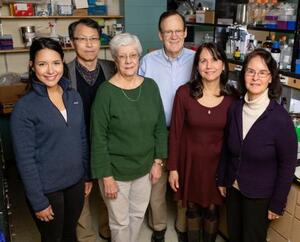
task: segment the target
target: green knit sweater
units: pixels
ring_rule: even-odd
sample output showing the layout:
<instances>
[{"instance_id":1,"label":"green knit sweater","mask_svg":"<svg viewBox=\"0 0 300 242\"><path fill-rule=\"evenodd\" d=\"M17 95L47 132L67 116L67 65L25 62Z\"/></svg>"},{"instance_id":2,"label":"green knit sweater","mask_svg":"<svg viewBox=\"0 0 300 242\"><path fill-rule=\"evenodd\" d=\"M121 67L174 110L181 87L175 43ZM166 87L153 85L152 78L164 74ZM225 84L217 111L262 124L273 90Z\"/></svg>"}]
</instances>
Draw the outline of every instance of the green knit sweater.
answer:
<instances>
[{"instance_id":1,"label":"green knit sweater","mask_svg":"<svg viewBox=\"0 0 300 242\"><path fill-rule=\"evenodd\" d=\"M125 181L136 179L143 176L149 172L155 158L167 158L167 133L164 113L162 103L157 85L152 79L145 78L142 84L137 88L130 90L124 90L108 82L104 82L99 88L92 107L91 116L91 170L93 178L100 178L109 176L113 176L116 180Z\"/></svg>"}]
</instances>

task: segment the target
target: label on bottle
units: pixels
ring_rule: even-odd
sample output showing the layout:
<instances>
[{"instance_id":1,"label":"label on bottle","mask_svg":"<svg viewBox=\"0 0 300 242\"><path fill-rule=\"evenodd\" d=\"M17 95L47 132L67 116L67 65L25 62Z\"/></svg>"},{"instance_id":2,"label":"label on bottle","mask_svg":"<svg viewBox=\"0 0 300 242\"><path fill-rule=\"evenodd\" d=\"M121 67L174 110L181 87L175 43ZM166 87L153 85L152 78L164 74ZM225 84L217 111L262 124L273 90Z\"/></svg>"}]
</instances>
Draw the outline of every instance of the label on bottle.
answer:
<instances>
[{"instance_id":1,"label":"label on bottle","mask_svg":"<svg viewBox=\"0 0 300 242\"><path fill-rule=\"evenodd\" d=\"M277 63L278 65L280 61L280 53L277 53L271 52L272 57L274 58Z\"/></svg>"}]
</instances>

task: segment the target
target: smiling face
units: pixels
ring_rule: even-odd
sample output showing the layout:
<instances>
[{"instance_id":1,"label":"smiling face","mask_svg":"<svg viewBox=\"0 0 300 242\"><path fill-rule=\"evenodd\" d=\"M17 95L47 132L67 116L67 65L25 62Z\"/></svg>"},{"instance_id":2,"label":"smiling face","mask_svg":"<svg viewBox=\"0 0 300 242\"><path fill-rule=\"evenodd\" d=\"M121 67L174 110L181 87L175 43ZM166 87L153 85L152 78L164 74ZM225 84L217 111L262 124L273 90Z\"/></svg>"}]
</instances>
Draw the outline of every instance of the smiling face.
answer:
<instances>
[{"instance_id":1,"label":"smiling face","mask_svg":"<svg viewBox=\"0 0 300 242\"><path fill-rule=\"evenodd\" d=\"M200 54L199 58L198 67L198 71L202 78L203 83L204 82L213 82L215 81L220 82L220 78L222 71L224 67L224 63L220 60L219 59L215 59L207 48L203 48L203 49Z\"/></svg>"},{"instance_id":2,"label":"smiling face","mask_svg":"<svg viewBox=\"0 0 300 242\"><path fill-rule=\"evenodd\" d=\"M267 89L272 80L272 75L271 77L270 71L264 60L259 56L255 56L249 61L246 69L244 78L245 80L245 84L247 91L249 99L252 100L256 99L259 96Z\"/></svg>"},{"instance_id":3,"label":"smiling face","mask_svg":"<svg viewBox=\"0 0 300 242\"><path fill-rule=\"evenodd\" d=\"M45 48L37 52L35 58L34 63L30 63L33 69L38 80L45 84L48 88L56 87L59 81L63 75L64 68L63 61L59 53L53 50Z\"/></svg>"},{"instance_id":4,"label":"smiling face","mask_svg":"<svg viewBox=\"0 0 300 242\"><path fill-rule=\"evenodd\" d=\"M117 51L116 61L116 65L119 73L123 76L127 77L131 77L137 74L137 72L139 65L139 56L137 48L138 47L134 44L124 46L120 46Z\"/></svg>"},{"instance_id":5,"label":"smiling face","mask_svg":"<svg viewBox=\"0 0 300 242\"><path fill-rule=\"evenodd\" d=\"M100 45L99 34L97 30L97 29L92 28L82 24L78 24L75 29L74 34L74 39L72 43L75 49L78 61L79 61L83 66L85 62L90 62L97 61L98 54L100 50Z\"/></svg>"},{"instance_id":6,"label":"smiling face","mask_svg":"<svg viewBox=\"0 0 300 242\"><path fill-rule=\"evenodd\" d=\"M163 20L161 23L161 30L159 33L159 37L162 42L163 42L166 55L172 58L176 58L180 53L183 48L184 42L184 40L187 35L187 31L184 27L184 23L182 21L181 17L177 15L171 15Z\"/></svg>"}]
</instances>

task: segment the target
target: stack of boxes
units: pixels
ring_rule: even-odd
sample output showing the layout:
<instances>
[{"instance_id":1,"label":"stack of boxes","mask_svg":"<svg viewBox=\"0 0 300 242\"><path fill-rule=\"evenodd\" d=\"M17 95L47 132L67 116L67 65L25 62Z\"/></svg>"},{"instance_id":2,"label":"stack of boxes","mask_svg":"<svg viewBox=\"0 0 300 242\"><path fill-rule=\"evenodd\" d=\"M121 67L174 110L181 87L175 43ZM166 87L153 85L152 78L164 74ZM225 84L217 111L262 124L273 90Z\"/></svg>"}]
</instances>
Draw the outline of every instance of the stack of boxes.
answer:
<instances>
[{"instance_id":1,"label":"stack of boxes","mask_svg":"<svg viewBox=\"0 0 300 242\"><path fill-rule=\"evenodd\" d=\"M13 49L13 39L12 35L8 34L4 34L6 35L0 35L0 50L4 50Z\"/></svg>"},{"instance_id":2,"label":"stack of boxes","mask_svg":"<svg viewBox=\"0 0 300 242\"><path fill-rule=\"evenodd\" d=\"M88 0L88 15L107 15L107 6L104 1L98 0Z\"/></svg>"}]
</instances>

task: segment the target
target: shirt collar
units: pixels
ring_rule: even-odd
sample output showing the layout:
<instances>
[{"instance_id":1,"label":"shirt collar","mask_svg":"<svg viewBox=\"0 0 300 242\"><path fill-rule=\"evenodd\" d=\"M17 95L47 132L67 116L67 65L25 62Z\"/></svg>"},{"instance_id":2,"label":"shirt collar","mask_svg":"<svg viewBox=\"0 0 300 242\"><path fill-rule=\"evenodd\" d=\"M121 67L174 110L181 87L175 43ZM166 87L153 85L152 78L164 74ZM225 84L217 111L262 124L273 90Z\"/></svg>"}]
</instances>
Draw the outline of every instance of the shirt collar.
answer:
<instances>
[{"instance_id":1,"label":"shirt collar","mask_svg":"<svg viewBox=\"0 0 300 242\"><path fill-rule=\"evenodd\" d=\"M47 86L43 83L37 80L33 80L32 83L32 87L35 92L42 96L47 96L48 94L47 90ZM58 85L61 86L64 91L66 91L70 86L70 81L63 77L59 80Z\"/></svg>"},{"instance_id":2,"label":"shirt collar","mask_svg":"<svg viewBox=\"0 0 300 242\"><path fill-rule=\"evenodd\" d=\"M167 61L172 62L176 61L180 61L181 58L184 54L184 49L183 47L180 53L176 58L172 58L168 56L167 55L164 48L162 48L162 52L163 56Z\"/></svg>"}]
</instances>

